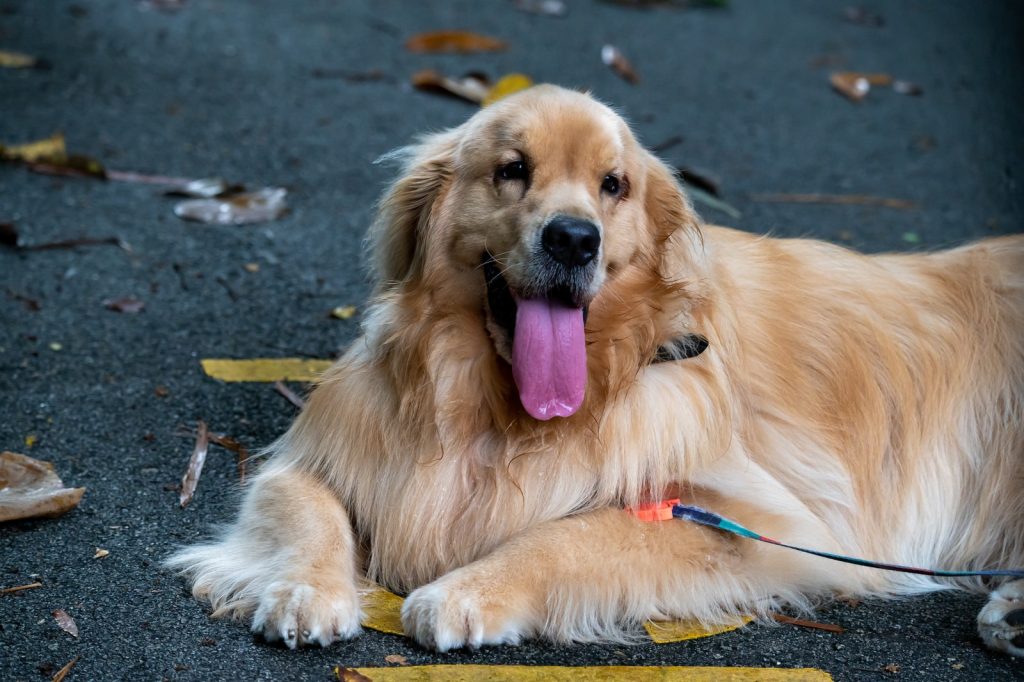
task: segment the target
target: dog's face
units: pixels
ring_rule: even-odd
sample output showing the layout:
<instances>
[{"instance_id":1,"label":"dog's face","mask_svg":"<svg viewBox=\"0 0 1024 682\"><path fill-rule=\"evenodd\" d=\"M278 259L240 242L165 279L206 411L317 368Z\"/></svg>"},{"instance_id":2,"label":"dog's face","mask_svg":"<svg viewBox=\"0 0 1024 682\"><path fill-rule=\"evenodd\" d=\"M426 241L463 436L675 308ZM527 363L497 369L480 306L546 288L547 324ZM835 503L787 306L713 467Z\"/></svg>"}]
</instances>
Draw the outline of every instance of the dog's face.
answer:
<instances>
[{"instance_id":1,"label":"dog's face","mask_svg":"<svg viewBox=\"0 0 1024 682\"><path fill-rule=\"evenodd\" d=\"M623 119L587 95L549 86L539 86L488 107L460 127L432 137L410 150L410 166L385 200L374 234L381 275L391 281L444 281L478 306L497 353L511 364L523 407L537 419L572 415L583 401L587 371L585 324L590 307L611 277L634 263L656 268L658 251L671 233L692 217L667 169L639 146Z\"/></svg>"}]
</instances>

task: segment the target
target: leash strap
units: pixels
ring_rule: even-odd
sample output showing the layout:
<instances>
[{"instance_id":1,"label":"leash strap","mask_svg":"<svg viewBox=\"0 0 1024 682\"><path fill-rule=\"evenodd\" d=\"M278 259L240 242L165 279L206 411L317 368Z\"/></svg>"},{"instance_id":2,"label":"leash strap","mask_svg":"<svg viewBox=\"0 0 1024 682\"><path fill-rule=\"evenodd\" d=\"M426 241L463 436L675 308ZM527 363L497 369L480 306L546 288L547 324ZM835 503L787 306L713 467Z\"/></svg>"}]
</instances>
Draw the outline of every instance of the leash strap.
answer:
<instances>
[{"instance_id":1,"label":"leash strap","mask_svg":"<svg viewBox=\"0 0 1024 682\"><path fill-rule=\"evenodd\" d=\"M786 544L756 533L729 519L695 506L677 504L672 505L671 513L674 518L685 520L731 533L743 537L787 548L801 552L841 562L879 569L939 577L1006 576L1024 578L1024 569L964 571L950 571L926 569L872 561L860 558L845 556Z\"/></svg>"}]
</instances>

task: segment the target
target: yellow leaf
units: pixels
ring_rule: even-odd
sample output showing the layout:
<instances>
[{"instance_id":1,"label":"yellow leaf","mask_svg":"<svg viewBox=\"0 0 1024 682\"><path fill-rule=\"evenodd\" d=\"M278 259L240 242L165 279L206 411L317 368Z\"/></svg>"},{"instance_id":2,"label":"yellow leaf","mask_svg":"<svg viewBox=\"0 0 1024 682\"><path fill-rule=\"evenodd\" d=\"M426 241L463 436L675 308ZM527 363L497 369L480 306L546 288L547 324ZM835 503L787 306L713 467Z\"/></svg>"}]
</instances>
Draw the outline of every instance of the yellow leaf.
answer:
<instances>
[{"instance_id":1,"label":"yellow leaf","mask_svg":"<svg viewBox=\"0 0 1024 682\"><path fill-rule=\"evenodd\" d=\"M740 623L706 628L696 621L648 621L643 625L653 641L658 644L663 644L713 636L738 629L751 621L752 617L744 617Z\"/></svg>"},{"instance_id":2,"label":"yellow leaf","mask_svg":"<svg viewBox=\"0 0 1024 682\"><path fill-rule=\"evenodd\" d=\"M253 382L300 381L313 382L334 363L330 360L291 358L264 358L262 359L202 359L201 363L204 371L210 377L228 382Z\"/></svg>"},{"instance_id":3,"label":"yellow leaf","mask_svg":"<svg viewBox=\"0 0 1024 682\"><path fill-rule=\"evenodd\" d=\"M362 626L385 633L403 635L403 630L400 615L401 608L404 601L402 598L379 586L374 586L372 590L364 594L362 599L363 613Z\"/></svg>"},{"instance_id":4,"label":"yellow leaf","mask_svg":"<svg viewBox=\"0 0 1024 682\"><path fill-rule=\"evenodd\" d=\"M436 31L414 35L406 41L405 46L410 51L420 53L468 53L477 52L500 51L507 48L507 43L502 40L479 34L463 31Z\"/></svg>"},{"instance_id":5,"label":"yellow leaf","mask_svg":"<svg viewBox=\"0 0 1024 682\"><path fill-rule=\"evenodd\" d=\"M518 73L513 73L503 77L489 90L481 105L485 107L503 98L520 91L527 89L533 85L532 79L528 76Z\"/></svg>"},{"instance_id":6,"label":"yellow leaf","mask_svg":"<svg viewBox=\"0 0 1024 682\"><path fill-rule=\"evenodd\" d=\"M34 446L34 445L38 443L38 437L34 434L28 434L24 439L25 446L30 448Z\"/></svg>"},{"instance_id":7,"label":"yellow leaf","mask_svg":"<svg viewBox=\"0 0 1024 682\"><path fill-rule=\"evenodd\" d=\"M67 160L67 155L64 137L61 133L56 133L50 137L21 145L7 146L0 145L0 158L31 163L43 161L54 163L61 163Z\"/></svg>"},{"instance_id":8,"label":"yellow leaf","mask_svg":"<svg viewBox=\"0 0 1024 682\"><path fill-rule=\"evenodd\" d=\"M14 69L23 68L31 68L37 65L38 60L34 57L23 53L0 50L0 68L10 68Z\"/></svg>"},{"instance_id":9,"label":"yellow leaf","mask_svg":"<svg viewBox=\"0 0 1024 682\"><path fill-rule=\"evenodd\" d=\"M833 679L826 671L810 668L696 667L672 666L558 666L452 664L415 666L344 669L344 671L363 676L359 678L352 676L347 679L369 679L375 682L431 682L435 681L472 682L491 680L499 682L566 682L589 681L672 682L828 682ZM342 680L340 668L335 674Z\"/></svg>"},{"instance_id":10,"label":"yellow leaf","mask_svg":"<svg viewBox=\"0 0 1024 682\"><path fill-rule=\"evenodd\" d=\"M331 314L334 318L345 320L351 319L356 313L358 309L354 306L339 306L332 309Z\"/></svg>"}]
</instances>

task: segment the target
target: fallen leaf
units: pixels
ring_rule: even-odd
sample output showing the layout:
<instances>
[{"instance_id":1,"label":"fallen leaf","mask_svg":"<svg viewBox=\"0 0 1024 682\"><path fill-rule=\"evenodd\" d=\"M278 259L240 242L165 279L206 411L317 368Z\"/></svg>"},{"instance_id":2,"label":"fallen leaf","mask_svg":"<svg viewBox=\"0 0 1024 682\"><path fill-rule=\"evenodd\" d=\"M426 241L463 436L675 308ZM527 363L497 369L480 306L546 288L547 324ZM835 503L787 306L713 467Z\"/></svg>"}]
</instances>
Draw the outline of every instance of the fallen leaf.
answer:
<instances>
[{"instance_id":1,"label":"fallen leaf","mask_svg":"<svg viewBox=\"0 0 1024 682\"><path fill-rule=\"evenodd\" d=\"M108 309L117 312L129 314L136 314L142 312L145 308L144 302L132 296L128 296L116 299L105 299L102 303Z\"/></svg>"},{"instance_id":2,"label":"fallen leaf","mask_svg":"<svg viewBox=\"0 0 1024 682\"><path fill-rule=\"evenodd\" d=\"M368 677L356 670L341 666L334 666L333 671L337 679L341 682L372 682L371 678Z\"/></svg>"},{"instance_id":3,"label":"fallen leaf","mask_svg":"<svg viewBox=\"0 0 1024 682\"><path fill-rule=\"evenodd\" d=\"M45 69L50 68L50 64L47 60L38 58L30 55L18 52L0 50L0 68L20 69L29 68Z\"/></svg>"},{"instance_id":4,"label":"fallen leaf","mask_svg":"<svg viewBox=\"0 0 1024 682\"><path fill-rule=\"evenodd\" d=\"M242 266L248 272L254 274L260 272L260 267L259 263L251 262L252 263L247 263Z\"/></svg>"},{"instance_id":5,"label":"fallen leaf","mask_svg":"<svg viewBox=\"0 0 1024 682\"><path fill-rule=\"evenodd\" d=\"M77 656L69 662L54 675L51 682L62 682L67 676L79 659L79 657Z\"/></svg>"},{"instance_id":6,"label":"fallen leaf","mask_svg":"<svg viewBox=\"0 0 1024 682\"><path fill-rule=\"evenodd\" d=\"M849 6L844 9L844 17L848 22L863 26L872 27L879 27L884 26L885 22L883 15L872 12L861 6Z\"/></svg>"},{"instance_id":7,"label":"fallen leaf","mask_svg":"<svg viewBox=\"0 0 1024 682\"><path fill-rule=\"evenodd\" d=\"M79 631L77 625L72 617L67 612L62 609L57 609L51 612L51 614L55 619L59 627L73 637L79 637Z\"/></svg>"},{"instance_id":8,"label":"fallen leaf","mask_svg":"<svg viewBox=\"0 0 1024 682\"><path fill-rule=\"evenodd\" d=\"M646 621L644 627L651 639L657 644L664 644L708 637L732 631L742 627L754 619L747 616L741 618L738 622L719 626L705 627L698 622L685 620L677 621Z\"/></svg>"},{"instance_id":9,"label":"fallen leaf","mask_svg":"<svg viewBox=\"0 0 1024 682\"><path fill-rule=\"evenodd\" d=\"M489 90L480 104L485 107L510 95L532 87L534 83L530 77L519 73L513 73L502 77Z\"/></svg>"},{"instance_id":10,"label":"fallen leaf","mask_svg":"<svg viewBox=\"0 0 1024 682\"><path fill-rule=\"evenodd\" d=\"M894 663L891 663L883 666L882 670L889 673L894 674L899 673L901 669L899 665Z\"/></svg>"},{"instance_id":11,"label":"fallen leaf","mask_svg":"<svg viewBox=\"0 0 1024 682\"><path fill-rule=\"evenodd\" d=\"M903 80L894 80L892 83L892 90L898 94L912 96L919 96L923 94L923 88L915 83Z\"/></svg>"},{"instance_id":12,"label":"fallen leaf","mask_svg":"<svg viewBox=\"0 0 1024 682\"><path fill-rule=\"evenodd\" d=\"M331 316L338 319L347 320L352 318L356 313L358 309L354 306L339 306L331 309Z\"/></svg>"},{"instance_id":13,"label":"fallen leaf","mask_svg":"<svg viewBox=\"0 0 1024 682\"><path fill-rule=\"evenodd\" d=\"M385 656L384 661L390 664L408 665L408 661L406 657L398 654L393 654Z\"/></svg>"},{"instance_id":14,"label":"fallen leaf","mask_svg":"<svg viewBox=\"0 0 1024 682\"><path fill-rule=\"evenodd\" d=\"M459 78L451 78L431 69L416 72L411 78L411 84L417 89L428 92L450 95L477 104L482 104L490 91L491 87L490 81L485 75L477 73L471 73Z\"/></svg>"},{"instance_id":15,"label":"fallen leaf","mask_svg":"<svg viewBox=\"0 0 1024 682\"><path fill-rule=\"evenodd\" d=\"M547 16L561 17L567 15L568 11L568 5L562 0L515 0L515 7L520 10L525 12Z\"/></svg>"},{"instance_id":16,"label":"fallen leaf","mask_svg":"<svg viewBox=\"0 0 1024 682\"><path fill-rule=\"evenodd\" d=\"M222 434L209 433L209 439L210 441L236 454L236 464L240 483L244 483L246 475L246 467L249 457L248 449L235 438Z\"/></svg>"},{"instance_id":17,"label":"fallen leaf","mask_svg":"<svg viewBox=\"0 0 1024 682\"><path fill-rule=\"evenodd\" d=\"M965 664L961 662L955 662L950 665L951 669L959 670L963 669L965 666Z\"/></svg>"},{"instance_id":18,"label":"fallen leaf","mask_svg":"<svg viewBox=\"0 0 1024 682\"><path fill-rule=\"evenodd\" d=\"M52 464L34 459L21 454L5 451L0 454L0 522L4 521L42 516L54 517L65 513L79 504L86 488L65 488L61 480L56 474Z\"/></svg>"},{"instance_id":19,"label":"fallen leaf","mask_svg":"<svg viewBox=\"0 0 1024 682\"><path fill-rule=\"evenodd\" d=\"M65 140L62 133L54 133L51 137L19 145L7 146L0 144L0 159L30 163L45 161L60 162L67 158Z\"/></svg>"},{"instance_id":20,"label":"fallen leaf","mask_svg":"<svg viewBox=\"0 0 1024 682\"><path fill-rule=\"evenodd\" d=\"M253 192L241 193L222 198L192 199L178 203L174 208L174 214L183 219L210 224L225 225L242 225L269 221L279 218L284 212L286 207L285 202L287 192L284 188L268 187Z\"/></svg>"},{"instance_id":21,"label":"fallen leaf","mask_svg":"<svg viewBox=\"0 0 1024 682\"><path fill-rule=\"evenodd\" d=\"M377 585L374 585L362 595L363 616L361 620L362 626L385 633L402 635L404 632L400 614L404 599Z\"/></svg>"},{"instance_id":22,"label":"fallen leaf","mask_svg":"<svg viewBox=\"0 0 1024 682\"><path fill-rule=\"evenodd\" d=\"M47 345L52 351L57 352L61 351L63 349L63 345L58 342L51 342Z\"/></svg>"},{"instance_id":23,"label":"fallen leaf","mask_svg":"<svg viewBox=\"0 0 1024 682\"><path fill-rule=\"evenodd\" d=\"M877 206L896 209L911 209L916 208L916 204L909 200L861 195L806 194L764 193L750 194L750 199L754 201L772 203L814 203L848 205L854 205Z\"/></svg>"},{"instance_id":24,"label":"fallen leaf","mask_svg":"<svg viewBox=\"0 0 1024 682\"><path fill-rule=\"evenodd\" d=\"M405 46L409 51L419 53L468 53L501 51L507 48L507 43L499 39L475 33L464 31L436 31L417 34L411 37L406 41Z\"/></svg>"},{"instance_id":25,"label":"fallen leaf","mask_svg":"<svg viewBox=\"0 0 1024 682\"><path fill-rule=\"evenodd\" d=\"M169 396L170 392L166 386L162 385L157 385L153 391L154 395L159 398L165 398Z\"/></svg>"},{"instance_id":26,"label":"fallen leaf","mask_svg":"<svg viewBox=\"0 0 1024 682\"><path fill-rule=\"evenodd\" d=\"M93 559L101 559L109 556L110 552L105 549L97 547L94 554Z\"/></svg>"},{"instance_id":27,"label":"fallen leaf","mask_svg":"<svg viewBox=\"0 0 1024 682\"><path fill-rule=\"evenodd\" d=\"M179 501L182 508L188 505L193 496L206 459L209 444L208 427L202 419L197 422L197 433L195 445L187 468L182 480Z\"/></svg>"},{"instance_id":28,"label":"fallen leaf","mask_svg":"<svg viewBox=\"0 0 1024 682\"><path fill-rule=\"evenodd\" d=\"M640 77L629 61L618 48L613 45L607 44L602 47L601 56L603 63L608 66L618 75L631 84L636 84L640 82Z\"/></svg>"},{"instance_id":29,"label":"fallen leaf","mask_svg":"<svg viewBox=\"0 0 1024 682\"><path fill-rule=\"evenodd\" d=\"M822 623L814 621L795 618L781 614L772 614L772 618L777 622L811 629L816 629L836 633L841 633L846 632L844 628L838 625L832 624Z\"/></svg>"},{"instance_id":30,"label":"fallen leaf","mask_svg":"<svg viewBox=\"0 0 1024 682\"><path fill-rule=\"evenodd\" d=\"M217 644L217 640L213 638L207 637L203 637L199 642L200 646L214 646Z\"/></svg>"},{"instance_id":31,"label":"fallen leaf","mask_svg":"<svg viewBox=\"0 0 1024 682\"><path fill-rule=\"evenodd\" d=\"M24 439L24 443L26 447L31 448L35 446L38 442L38 437L34 434L28 434Z\"/></svg>"},{"instance_id":32,"label":"fallen leaf","mask_svg":"<svg viewBox=\"0 0 1024 682\"><path fill-rule=\"evenodd\" d=\"M238 194L244 192L244 185L238 184L231 184L220 178L202 178L188 181L172 186L163 193L168 196L174 196L194 198L212 198Z\"/></svg>"},{"instance_id":33,"label":"fallen leaf","mask_svg":"<svg viewBox=\"0 0 1024 682\"><path fill-rule=\"evenodd\" d=\"M867 96L872 86L886 86L891 85L893 80L890 75L882 73L835 72L830 75L830 82L835 89L852 101L860 102Z\"/></svg>"},{"instance_id":34,"label":"fallen leaf","mask_svg":"<svg viewBox=\"0 0 1024 682\"><path fill-rule=\"evenodd\" d=\"M293 405L300 409L304 409L305 401L284 384L282 381L277 381L273 383L273 388Z\"/></svg>"},{"instance_id":35,"label":"fallen leaf","mask_svg":"<svg viewBox=\"0 0 1024 682\"><path fill-rule=\"evenodd\" d=\"M26 590L39 588L44 585L40 582L34 582L34 583L13 587L0 589L0 595L5 594L11 594Z\"/></svg>"},{"instance_id":36,"label":"fallen leaf","mask_svg":"<svg viewBox=\"0 0 1024 682\"><path fill-rule=\"evenodd\" d=\"M334 363L330 360L294 358L273 358L271 359L247 359L243 360L223 359L204 359L200 361L204 372L210 377L228 382L249 382L300 381L309 382L314 381Z\"/></svg>"}]
</instances>

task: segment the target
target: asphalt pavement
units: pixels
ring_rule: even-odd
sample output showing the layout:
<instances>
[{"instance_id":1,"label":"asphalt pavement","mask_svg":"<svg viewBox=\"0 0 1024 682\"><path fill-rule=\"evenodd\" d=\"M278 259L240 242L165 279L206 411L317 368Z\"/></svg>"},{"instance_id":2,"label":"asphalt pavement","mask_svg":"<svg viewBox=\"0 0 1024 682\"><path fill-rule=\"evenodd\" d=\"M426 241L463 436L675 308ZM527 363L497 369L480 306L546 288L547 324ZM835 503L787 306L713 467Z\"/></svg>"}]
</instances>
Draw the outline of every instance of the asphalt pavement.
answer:
<instances>
[{"instance_id":1,"label":"asphalt pavement","mask_svg":"<svg viewBox=\"0 0 1024 682\"><path fill-rule=\"evenodd\" d=\"M510 2L187 0L175 11L127 0L0 0L0 47L48 59L50 69L0 69L0 143L26 142L63 130L69 150L100 159L109 169L194 178L218 176L253 187L282 185L290 191L288 215L261 225L226 227L183 222L172 213L174 202L151 185L42 175L0 163L0 223L13 223L26 246L80 237L124 239L132 251L108 245L48 250L0 248L0 447L51 461L67 483L88 488L80 507L61 518L0 524L0 588L42 581L41 588L0 596L0 680L43 680L78 656L69 680L331 679L331 665L383 666L385 655L401 654L411 663L817 667L842 680L995 680L1024 678L1024 663L985 652L973 632L980 595L946 592L894 602L826 605L813 617L845 628L841 634L789 626L752 626L716 637L672 644L558 646L540 642L435 656L399 636L368 631L355 642L295 652L260 643L240 624L214 620L159 563L175 546L202 538L233 516L240 488L232 454L213 449L192 504L182 511L176 490L192 446L179 430L200 418L256 449L284 431L296 411L266 384L227 384L203 375L201 357L333 357L358 334L359 319L330 318L334 306L363 306L369 289L361 240L390 169L373 161L419 133L458 124L475 111L474 105L410 88L409 75L426 67L450 74L523 72L540 81L588 89L626 115L644 143L661 146L663 158L716 180L720 196L740 217L698 202L705 219L760 233L817 236L865 250L930 249L1022 229L1023 88L1020 3L955 1L870 3L871 16L846 16L848 2L731 0L725 8L627 7L608 2L569 0L564 18L526 13ZM413 55L402 44L417 31L467 28L508 41L504 52L468 55ZM851 102L829 87L830 71L883 72L921 87L918 96L876 86L861 103ZM771 202L763 194L859 194L903 200L913 206ZM615 44L633 63L641 82L629 84L601 63L604 44ZM145 302L138 315L107 310L102 301L128 296ZM76 639L56 627L52 610L66 609L81 630Z\"/></svg>"}]
</instances>

